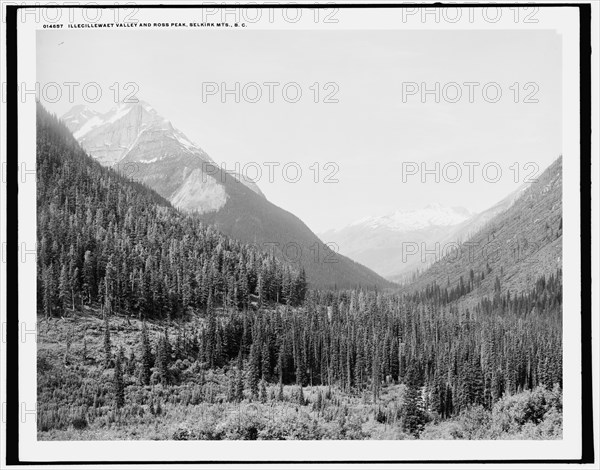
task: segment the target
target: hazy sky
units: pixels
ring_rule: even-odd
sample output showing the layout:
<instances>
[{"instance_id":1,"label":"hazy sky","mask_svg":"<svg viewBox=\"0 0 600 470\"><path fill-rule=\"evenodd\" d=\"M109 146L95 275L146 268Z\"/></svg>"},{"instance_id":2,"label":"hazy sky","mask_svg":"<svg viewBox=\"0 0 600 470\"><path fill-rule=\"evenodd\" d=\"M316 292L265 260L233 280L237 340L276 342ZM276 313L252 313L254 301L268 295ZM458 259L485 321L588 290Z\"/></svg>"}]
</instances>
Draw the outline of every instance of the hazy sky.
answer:
<instances>
[{"instance_id":1,"label":"hazy sky","mask_svg":"<svg viewBox=\"0 0 600 470\"><path fill-rule=\"evenodd\" d=\"M405 209L417 209L434 202L480 211L490 206L517 187L535 167L524 167L532 161L542 170L561 154L561 37L551 31L372 31L136 30L39 31L38 35L37 74L41 87L50 82L98 82L103 88L102 100L91 106L104 111L115 105L111 85L118 82L122 99L126 94L124 83L136 82L137 94L227 168L256 161L264 170L258 184L270 201L297 215L316 232L340 227L364 217ZM402 178L407 162L425 163L430 170L454 161L464 171L458 182L435 182L433 174L423 183L419 174ZM260 102L234 101L234 95L227 95L225 104L219 94L203 97L203 85L212 82L234 89L234 84L258 83L263 94ZM280 167L274 169L274 183L269 183L267 162L296 162L303 172L297 184L285 180ZM432 93L423 104L420 93L403 98L403 83L411 82L434 89L436 81L440 84L440 103ZM58 103L41 101L59 116L83 100L79 87L71 104L66 93ZM455 104L443 99L442 88L449 82L459 83L463 98ZM297 103L287 102L282 93L283 85L295 81L303 95ZM488 167L487 182L482 175L482 165L494 161L503 172L497 183L488 182L496 175L494 166ZM322 102L335 87L323 88L327 82L335 82L337 103ZM481 162L473 171L474 182L469 182L469 169L464 162ZM456 99L456 86L445 86L447 100ZM264 82L274 82L274 103L269 103L269 88ZM320 83L319 103L314 103L313 83ZM322 181L337 167L334 184ZM456 179L455 166L446 166L448 178ZM467 82L480 83L472 86L474 103L470 103ZM256 88L247 86L247 97L254 100ZM503 94L497 103L493 101L498 86ZM295 87L288 87L288 99L293 100ZM296 171L290 166L288 176L293 179ZM539 102L525 104L526 96ZM493 82L484 95L483 85ZM316 183L315 168L320 168Z\"/></svg>"}]
</instances>

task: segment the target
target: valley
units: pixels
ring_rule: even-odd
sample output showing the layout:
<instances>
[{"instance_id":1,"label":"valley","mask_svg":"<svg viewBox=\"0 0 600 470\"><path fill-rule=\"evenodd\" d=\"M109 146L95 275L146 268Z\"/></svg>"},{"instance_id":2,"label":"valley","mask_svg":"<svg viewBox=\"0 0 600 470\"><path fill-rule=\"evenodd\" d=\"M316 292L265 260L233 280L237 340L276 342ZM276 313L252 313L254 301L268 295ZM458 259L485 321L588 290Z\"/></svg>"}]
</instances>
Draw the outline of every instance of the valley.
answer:
<instances>
[{"instance_id":1,"label":"valley","mask_svg":"<svg viewBox=\"0 0 600 470\"><path fill-rule=\"evenodd\" d=\"M159 147L135 154L135 145L122 156L114 149L103 151L103 164L85 151L66 125L38 105L37 138L38 298L38 439L43 440L159 439L164 440L279 439L562 439L562 273L560 258L562 238L561 159L557 160L532 187L488 217L480 216L478 225L462 226L470 215L456 210L439 219L440 207L430 207L431 217L413 216L413 231L433 220L439 226L461 227L467 242L488 250L486 257L443 257L401 288L345 257L337 263L290 263L276 253L263 250L255 235L277 232L285 240L313 241L316 237L297 217L273 205L237 180L225 183L226 203L216 211L203 213L174 207L172 197L185 181L196 187L199 182L161 165L133 179L115 171L105 161L139 163ZM196 148L177 154L188 170L206 157ZM151 188L153 171L170 177L156 179L163 192ZM412 217L402 215L395 222L409 224ZM383 220L369 220L371 227Z\"/></svg>"}]
</instances>

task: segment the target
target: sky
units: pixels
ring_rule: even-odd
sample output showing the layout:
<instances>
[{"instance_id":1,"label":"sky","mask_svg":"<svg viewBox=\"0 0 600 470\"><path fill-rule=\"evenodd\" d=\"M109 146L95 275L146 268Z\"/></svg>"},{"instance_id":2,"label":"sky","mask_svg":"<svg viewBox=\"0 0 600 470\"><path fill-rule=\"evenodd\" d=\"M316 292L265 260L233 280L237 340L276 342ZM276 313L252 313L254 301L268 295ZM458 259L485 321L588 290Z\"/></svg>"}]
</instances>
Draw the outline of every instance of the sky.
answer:
<instances>
[{"instance_id":1,"label":"sky","mask_svg":"<svg viewBox=\"0 0 600 470\"><path fill-rule=\"evenodd\" d=\"M256 182L270 201L298 216L316 233L339 228L366 217L398 211L418 209L432 203L463 207L475 212L485 210L521 185L527 176L538 174L562 153L561 38L553 30L522 31L278 30L77 30L37 32L37 77L41 89L50 82L58 83L64 91L59 100L39 98L47 108L60 116L79 103L104 112L131 93L147 102L227 169L246 166L248 176L255 178L257 165L263 172ZM91 81L100 84L103 96L96 104L84 99L81 88ZM80 82L70 101L64 82ZM239 82L239 103L234 93L221 97L222 89L234 90ZM434 90L438 82L439 92L421 95L423 89ZM94 88L88 88L90 98L94 98ZM302 97L293 103L299 88Z\"/></svg>"}]
</instances>

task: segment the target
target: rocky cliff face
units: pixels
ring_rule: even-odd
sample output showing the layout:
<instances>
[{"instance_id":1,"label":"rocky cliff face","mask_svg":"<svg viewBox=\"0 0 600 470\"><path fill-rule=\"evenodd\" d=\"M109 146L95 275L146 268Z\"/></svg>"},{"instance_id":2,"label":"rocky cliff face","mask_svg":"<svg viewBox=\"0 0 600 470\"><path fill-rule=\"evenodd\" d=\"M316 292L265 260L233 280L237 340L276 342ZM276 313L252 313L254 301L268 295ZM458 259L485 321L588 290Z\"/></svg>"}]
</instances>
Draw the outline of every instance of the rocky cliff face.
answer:
<instances>
[{"instance_id":1,"label":"rocky cliff face","mask_svg":"<svg viewBox=\"0 0 600 470\"><path fill-rule=\"evenodd\" d=\"M136 103L121 103L109 112L102 114L78 105L61 118L86 151L103 165L112 167L124 174L151 187L177 207L183 210L202 213L220 210L226 203L228 196L224 185L215 178L215 164L205 151L189 139L147 103L140 101ZM258 194L262 195L257 186L244 180L240 180L250 189ZM236 179L234 175L226 174L231 178Z\"/></svg>"}]
</instances>

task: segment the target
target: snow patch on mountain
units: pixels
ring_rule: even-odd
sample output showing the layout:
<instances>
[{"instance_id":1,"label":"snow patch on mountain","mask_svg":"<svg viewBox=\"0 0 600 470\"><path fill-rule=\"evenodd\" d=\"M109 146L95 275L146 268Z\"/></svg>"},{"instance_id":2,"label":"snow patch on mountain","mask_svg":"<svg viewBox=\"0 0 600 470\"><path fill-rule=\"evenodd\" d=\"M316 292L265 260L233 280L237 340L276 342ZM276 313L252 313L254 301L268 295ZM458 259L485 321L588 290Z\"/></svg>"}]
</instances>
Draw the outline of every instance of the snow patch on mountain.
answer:
<instances>
[{"instance_id":1,"label":"snow patch on mountain","mask_svg":"<svg viewBox=\"0 0 600 470\"><path fill-rule=\"evenodd\" d=\"M369 216L356 221L349 226L352 227L362 226L373 230L382 229L386 229L401 233L422 229L435 226L453 226L465 221L473 215L469 210L461 207L446 207L437 203L426 205L423 209L409 211L399 210L387 215L379 216Z\"/></svg>"},{"instance_id":2,"label":"snow patch on mountain","mask_svg":"<svg viewBox=\"0 0 600 470\"><path fill-rule=\"evenodd\" d=\"M226 203L228 196L223 186L213 177L204 173L199 169L195 169L188 175L183 184L171 198L171 203L176 207L182 210L203 213L216 211L222 208Z\"/></svg>"},{"instance_id":3,"label":"snow patch on mountain","mask_svg":"<svg viewBox=\"0 0 600 470\"><path fill-rule=\"evenodd\" d=\"M440 204L430 204L418 210L400 210L384 215L366 217L338 230L330 230L319 235L324 242L335 242L339 252L372 269L379 274L390 279L417 269L422 269L426 266L422 261L421 253L407 257L405 251L407 246L431 249L438 242L446 238L470 219L474 215L468 210L461 207L447 207Z\"/></svg>"},{"instance_id":4,"label":"snow patch on mountain","mask_svg":"<svg viewBox=\"0 0 600 470\"><path fill-rule=\"evenodd\" d=\"M75 105L70 111L63 115L62 120L66 123L68 128L73 132L77 131L84 125L89 122L93 118L101 116L101 113L91 109L84 105Z\"/></svg>"},{"instance_id":5,"label":"snow patch on mountain","mask_svg":"<svg viewBox=\"0 0 600 470\"><path fill-rule=\"evenodd\" d=\"M82 137L93 129L98 127L104 124L103 120L99 115L94 116L86 122L73 134L76 139L81 139Z\"/></svg>"},{"instance_id":6,"label":"snow patch on mountain","mask_svg":"<svg viewBox=\"0 0 600 470\"><path fill-rule=\"evenodd\" d=\"M120 104L118 107L111 111L110 110L108 114L106 117L106 123L113 123L117 121L123 117L130 111L131 107L125 104Z\"/></svg>"},{"instance_id":7,"label":"snow patch on mountain","mask_svg":"<svg viewBox=\"0 0 600 470\"><path fill-rule=\"evenodd\" d=\"M189 140L182 132L177 129L175 129L174 135L178 142L188 149L192 150L198 148L198 146Z\"/></svg>"}]
</instances>

